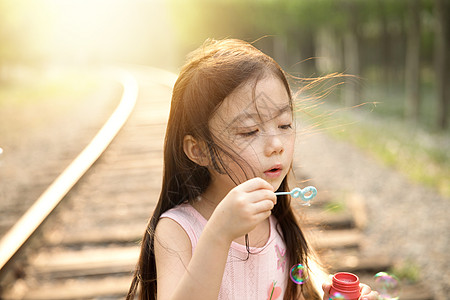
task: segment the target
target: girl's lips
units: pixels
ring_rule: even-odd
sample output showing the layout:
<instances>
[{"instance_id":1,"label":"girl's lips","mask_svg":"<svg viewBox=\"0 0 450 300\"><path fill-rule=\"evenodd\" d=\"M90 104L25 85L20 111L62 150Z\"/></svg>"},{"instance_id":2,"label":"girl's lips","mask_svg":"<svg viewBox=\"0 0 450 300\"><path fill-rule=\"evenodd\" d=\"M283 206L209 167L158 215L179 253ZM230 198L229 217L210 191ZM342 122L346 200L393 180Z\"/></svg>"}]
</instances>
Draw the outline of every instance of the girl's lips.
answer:
<instances>
[{"instance_id":1,"label":"girl's lips","mask_svg":"<svg viewBox=\"0 0 450 300\"><path fill-rule=\"evenodd\" d=\"M265 176L269 178L275 178L279 177L282 173L282 169L281 165L276 165L264 172Z\"/></svg>"}]
</instances>

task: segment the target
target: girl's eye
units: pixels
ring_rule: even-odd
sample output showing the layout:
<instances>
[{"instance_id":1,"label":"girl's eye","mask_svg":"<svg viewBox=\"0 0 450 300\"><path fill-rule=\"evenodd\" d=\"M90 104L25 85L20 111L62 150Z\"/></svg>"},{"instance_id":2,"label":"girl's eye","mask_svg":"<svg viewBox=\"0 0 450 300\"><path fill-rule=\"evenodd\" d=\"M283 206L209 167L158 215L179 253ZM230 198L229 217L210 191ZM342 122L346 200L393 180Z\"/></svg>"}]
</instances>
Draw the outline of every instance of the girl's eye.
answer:
<instances>
[{"instance_id":1,"label":"girl's eye","mask_svg":"<svg viewBox=\"0 0 450 300\"><path fill-rule=\"evenodd\" d=\"M284 124L286 125L281 125L280 128L283 129L292 129L292 124Z\"/></svg>"},{"instance_id":2,"label":"girl's eye","mask_svg":"<svg viewBox=\"0 0 450 300\"><path fill-rule=\"evenodd\" d=\"M255 129L255 130L244 132L239 133L240 136L244 137L248 137L254 135L258 132L258 129Z\"/></svg>"}]
</instances>

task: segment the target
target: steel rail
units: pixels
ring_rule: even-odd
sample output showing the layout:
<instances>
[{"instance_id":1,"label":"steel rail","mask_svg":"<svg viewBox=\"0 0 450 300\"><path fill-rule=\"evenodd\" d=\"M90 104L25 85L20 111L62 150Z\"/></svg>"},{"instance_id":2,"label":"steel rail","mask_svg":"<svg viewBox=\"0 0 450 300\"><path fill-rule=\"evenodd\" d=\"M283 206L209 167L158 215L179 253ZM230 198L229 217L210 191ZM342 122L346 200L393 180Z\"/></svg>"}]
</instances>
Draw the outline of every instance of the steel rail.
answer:
<instances>
[{"instance_id":1,"label":"steel rail","mask_svg":"<svg viewBox=\"0 0 450 300\"><path fill-rule=\"evenodd\" d=\"M96 135L84 149L58 177L53 182L6 234L0 241L0 273L8 263L56 207L77 182L95 162L105 150L123 126L131 114L133 110L137 100L139 88L137 81L130 73L120 69L111 70L118 76L118 81L123 85L123 93L119 104L106 122Z\"/></svg>"}]
</instances>

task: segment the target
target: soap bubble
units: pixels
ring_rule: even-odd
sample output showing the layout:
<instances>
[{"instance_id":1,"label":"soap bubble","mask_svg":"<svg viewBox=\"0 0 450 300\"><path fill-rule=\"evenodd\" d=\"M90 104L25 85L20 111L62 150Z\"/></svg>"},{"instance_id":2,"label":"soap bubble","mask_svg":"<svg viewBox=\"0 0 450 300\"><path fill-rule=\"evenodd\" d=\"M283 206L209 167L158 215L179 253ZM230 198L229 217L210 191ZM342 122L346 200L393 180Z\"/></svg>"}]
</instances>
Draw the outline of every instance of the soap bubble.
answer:
<instances>
[{"instance_id":1,"label":"soap bubble","mask_svg":"<svg viewBox=\"0 0 450 300\"><path fill-rule=\"evenodd\" d=\"M383 272L379 272L374 276L375 282L374 288L378 291L379 295L379 299L386 300L394 300L399 299L400 286L398 278L394 275Z\"/></svg>"},{"instance_id":2,"label":"soap bubble","mask_svg":"<svg viewBox=\"0 0 450 300\"><path fill-rule=\"evenodd\" d=\"M293 282L297 284L303 284L308 278L305 267L301 264L297 264L292 267L290 273L290 277Z\"/></svg>"},{"instance_id":3,"label":"soap bubble","mask_svg":"<svg viewBox=\"0 0 450 300\"><path fill-rule=\"evenodd\" d=\"M329 300L347 300L347 298L345 296L338 292L333 293L331 296L330 294Z\"/></svg>"},{"instance_id":4,"label":"soap bubble","mask_svg":"<svg viewBox=\"0 0 450 300\"><path fill-rule=\"evenodd\" d=\"M311 206L311 201L309 200L305 201L302 201L300 204L303 206L307 206L307 207Z\"/></svg>"}]
</instances>

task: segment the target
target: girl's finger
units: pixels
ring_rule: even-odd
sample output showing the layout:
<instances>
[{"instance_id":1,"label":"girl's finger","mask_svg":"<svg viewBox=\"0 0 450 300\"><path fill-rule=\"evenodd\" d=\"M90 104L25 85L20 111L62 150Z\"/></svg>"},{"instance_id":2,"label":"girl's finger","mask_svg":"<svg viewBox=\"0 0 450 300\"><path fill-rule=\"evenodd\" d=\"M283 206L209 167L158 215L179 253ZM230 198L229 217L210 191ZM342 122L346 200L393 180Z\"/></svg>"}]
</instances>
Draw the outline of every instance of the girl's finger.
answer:
<instances>
[{"instance_id":1,"label":"girl's finger","mask_svg":"<svg viewBox=\"0 0 450 300\"><path fill-rule=\"evenodd\" d=\"M361 295L365 295L370 294L372 290L371 289L368 285L364 284L361 283L360 286Z\"/></svg>"},{"instance_id":2,"label":"girl's finger","mask_svg":"<svg viewBox=\"0 0 450 300\"><path fill-rule=\"evenodd\" d=\"M264 212L269 212L273 209L274 205L274 203L270 200L264 200L254 204L253 206L255 210L255 214L261 213Z\"/></svg>"},{"instance_id":3,"label":"girl's finger","mask_svg":"<svg viewBox=\"0 0 450 300\"><path fill-rule=\"evenodd\" d=\"M379 299L379 295L378 292L374 291L372 291L370 287L368 285L364 284L360 284L361 297L359 298L362 300L377 300Z\"/></svg>"},{"instance_id":4,"label":"girl's finger","mask_svg":"<svg viewBox=\"0 0 450 300\"><path fill-rule=\"evenodd\" d=\"M327 282L326 282L322 284L322 287L323 291L329 293L329 292L331 288L331 284Z\"/></svg>"},{"instance_id":5,"label":"girl's finger","mask_svg":"<svg viewBox=\"0 0 450 300\"><path fill-rule=\"evenodd\" d=\"M262 189L267 189L273 192L274 190L272 185L266 181L261 178L257 177L255 178L253 178L247 181L240 185L244 188L244 189L246 192L250 192Z\"/></svg>"},{"instance_id":6,"label":"girl's finger","mask_svg":"<svg viewBox=\"0 0 450 300\"><path fill-rule=\"evenodd\" d=\"M260 201L269 200L275 205L277 200L277 198L274 192L264 189L259 189L261 190L257 190L250 193L249 194L251 200L249 201L255 202L255 203Z\"/></svg>"},{"instance_id":7,"label":"girl's finger","mask_svg":"<svg viewBox=\"0 0 450 300\"><path fill-rule=\"evenodd\" d=\"M364 295L362 298L362 299L367 300L378 300L379 298L379 293L375 291L371 291L368 295Z\"/></svg>"},{"instance_id":8,"label":"girl's finger","mask_svg":"<svg viewBox=\"0 0 450 300\"><path fill-rule=\"evenodd\" d=\"M255 218L254 221L255 219L255 224L258 224L263 221L270 217L271 213L271 211L264 211L262 212L261 212L257 214L255 214Z\"/></svg>"},{"instance_id":9,"label":"girl's finger","mask_svg":"<svg viewBox=\"0 0 450 300\"><path fill-rule=\"evenodd\" d=\"M327 282L326 282L322 284L322 288L324 292L323 298L324 300L328 300L329 298L329 293L331 288L331 284Z\"/></svg>"}]
</instances>

